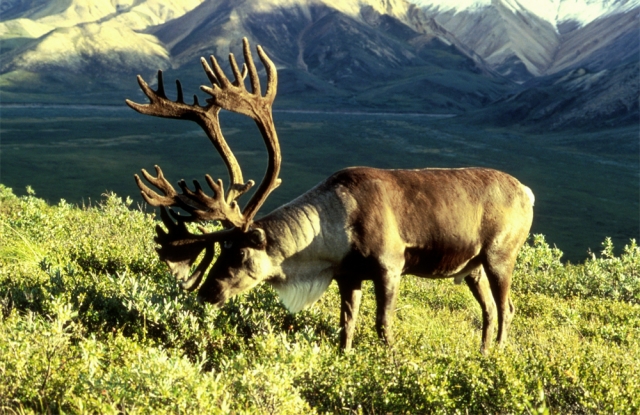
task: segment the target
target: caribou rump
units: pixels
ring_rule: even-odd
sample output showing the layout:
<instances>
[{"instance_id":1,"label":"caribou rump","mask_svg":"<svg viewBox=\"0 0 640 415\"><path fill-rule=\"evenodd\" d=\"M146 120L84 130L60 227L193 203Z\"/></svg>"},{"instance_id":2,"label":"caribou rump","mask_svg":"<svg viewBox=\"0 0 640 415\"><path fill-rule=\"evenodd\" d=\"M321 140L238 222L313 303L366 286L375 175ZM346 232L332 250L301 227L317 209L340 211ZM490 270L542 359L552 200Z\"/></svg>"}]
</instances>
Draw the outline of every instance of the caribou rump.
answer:
<instances>
[{"instance_id":1,"label":"caribou rump","mask_svg":"<svg viewBox=\"0 0 640 415\"><path fill-rule=\"evenodd\" d=\"M201 62L212 86L201 87L210 97L205 105L200 105L195 95L193 104L185 104L179 80L177 101L168 100L164 91L162 72L158 71L158 90L154 91L138 76L140 87L150 100L150 104L139 104L126 100L129 106L143 114L195 121L202 127L222 157L229 171L230 181L226 194L221 180L214 181L208 174L205 178L214 195L209 197L194 179L194 191L180 180L181 193L176 192L157 165L155 177L142 170L144 178L163 194L151 190L136 174L135 179L147 204L161 207L160 215L167 230L156 226L159 257L166 263L183 288L191 291L197 289L200 300L221 306L231 297L265 282L274 287L286 307L294 313L314 303L335 279L341 296L340 321L340 347L350 349L361 299L362 281L372 279L377 303L376 331L385 342L393 342L391 323L395 310L401 276L407 274L430 278L454 278L457 283L465 281L482 308L483 321L481 351L487 353L497 321L497 341L503 346L515 309L510 296L512 274L518 252L528 236L532 221L534 197L531 190L506 173L486 168L387 170L363 167L352 167L339 171L301 196L258 220L253 218L270 193L279 185L280 150L271 110L277 87L277 70L259 45L257 52L266 69L267 87L264 96L248 42L243 39L244 64L241 71L231 53L230 65L235 77L233 83L228 79L213 56ZM222 135L218 119L220 108L249 116L255 121L266 144L269 160L265 177L241 212L237 199L254 185L252 181L244 183L240 167ZM185 222L219 220L226 229L210 233L191 233ZM214 261L214 244L221 244L220 256ZM245 79L249 75L252 92L246 90ZM176 213L171 207L180 207L188 215ZM204 250L204 256L193 270L194 263ZM204 274L213 261L207 277L201 285Z\"/></svg>"}]
</instances>

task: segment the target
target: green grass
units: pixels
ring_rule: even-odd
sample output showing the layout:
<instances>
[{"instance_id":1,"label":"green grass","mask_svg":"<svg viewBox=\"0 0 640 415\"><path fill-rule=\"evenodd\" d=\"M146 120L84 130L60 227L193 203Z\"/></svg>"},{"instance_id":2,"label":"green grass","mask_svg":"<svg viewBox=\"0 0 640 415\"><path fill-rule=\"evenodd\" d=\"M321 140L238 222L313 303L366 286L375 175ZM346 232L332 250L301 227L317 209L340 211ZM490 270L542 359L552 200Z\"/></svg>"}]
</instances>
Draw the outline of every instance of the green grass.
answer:
<instances>
[{"instance_id":1,"label":"green grass","mask_svg":"<svg viewBox=\"0 0 640 415\"><path fill-rule=\"evenodd\" d=\"M17 197L8 188L0 186L0 412L5 413L417 413L606 413L633 414L640 411L640 250L633 240L617 256L609 239L604 242L601 252L580 264L566 265L560 261L561 253L537 234L521 251L514 279L513 298L517 309L507 348L480 355L481 311L466 286L408 276L403 280L395 325L397 343L392 350L380 344L374 331L375 309L371 283L367 284L353 352L341 354L337 348L339 298L335 285L311 308L292 316L284 310L273 291L264 286L232 300L219 310L196 302L194 296L180 291L153 250L154 216L131 208L132 202L111 195L90 207L78 208L63 201L53 206L31 195Z\"/></svg>"}]
</instances>

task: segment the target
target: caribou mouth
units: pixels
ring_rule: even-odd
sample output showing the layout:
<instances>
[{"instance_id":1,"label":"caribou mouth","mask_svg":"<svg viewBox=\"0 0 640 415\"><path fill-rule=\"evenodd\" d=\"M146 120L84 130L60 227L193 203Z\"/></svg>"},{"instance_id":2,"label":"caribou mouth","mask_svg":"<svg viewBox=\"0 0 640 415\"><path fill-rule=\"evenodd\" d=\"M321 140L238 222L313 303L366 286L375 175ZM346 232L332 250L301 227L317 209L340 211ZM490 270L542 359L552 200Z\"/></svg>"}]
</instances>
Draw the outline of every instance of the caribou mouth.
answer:
<instances>
[{"instance_id":1,"label":"caribou mouth","mask_svg":"<svg viewBox=\"0 0 640 415\"><path fill-rule=\"evenodd\" d=\"M183 279L178 282L181 288L190 292L195 290L199 286L205 271L208 268L212 261L214 256L214 251L211 247L207 247L205 251L204 257L198 265L193 273L187 279Z\"/></svg>"},{"instance_id":2,"label":"caribou mouth","mask_svg":"<svg viewBox=\"0 0 640 415\"><path fill-rule=\"evenodd\" d=\"M192 291L196 289L199 285L202 279L203 273L201 270L197 269L190 277L185 280L179 281L178 283L181 288L187 291Z\"/></svg>"}]
</instances>

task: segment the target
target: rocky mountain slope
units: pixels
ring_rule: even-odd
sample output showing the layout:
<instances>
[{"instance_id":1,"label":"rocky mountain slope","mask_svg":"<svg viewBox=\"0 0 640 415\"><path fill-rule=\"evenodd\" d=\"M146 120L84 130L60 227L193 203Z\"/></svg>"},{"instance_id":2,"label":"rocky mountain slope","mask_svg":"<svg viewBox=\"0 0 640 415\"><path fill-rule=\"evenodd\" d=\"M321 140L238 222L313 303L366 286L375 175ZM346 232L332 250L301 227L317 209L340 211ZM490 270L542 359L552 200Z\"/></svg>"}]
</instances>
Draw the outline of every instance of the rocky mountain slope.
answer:
<instances>
[{"instance_id":1,"label":"rocky mountain slope","mask_svg":"<svg viewBox=\"0 0 640 415\"><path fill-rule=\"evenodd\" d=\"M86 93L108 91L107 95L122 95L122 89L136 91L133 73L141 73L148 79L157 68L170 70L172 76L181 78L188 90L195 90L203 80L198 57L213 54L224 57L230 52L241 55L241 37L246 36L254 43L262 44L283 73L280 96L294 96L302 100L310 92L318 97L316 104L321 107L338 102L342 105L390 106L397 110L413 109L441 112L461 112L494 100L509 88L508 81L491 75L492 71L483 62L416 6L404 0L360 0L348 1L324 0L218 0L165 3L148 0L129 4L106 0L89 10L78 0L73 0L65 10L54 9L52 1L15 2L3 12L0 33L4 40L0 63L0 83L8 100L31 98L23 92L61 93L82 85ZM430 88L417 93L414 85L423 85ZM464 82L451 82L450 77L462 77ZM436 90L428 100L424 98L429 91Z\"/></svg>"},{"instance_id":2,"label":"rocky mountain slope","mask_svg":"<svg viewBox=\"0 0 640 415\"><path fill-rule=\"evenodd\" d=\"M566 111L572 105L560 105L563 100L580 90L557 80L580 73L598 80L596 90L606 84L609 91L637 92L637 77L632 63L638 61L638 15L640 0L347 0L143 0L4 0L0 6L0 87L3 102L48 101L120 103L124 95L138 94L134 75L140 73L152 82L156 69L165 69L168 76L182 79L186 91L196 91L205 78L198 62L199 56L241 54L241 38L247 36L253 44L262 43L280 70L279 100L282 105L337 109L358 107L402 111L460 113L493 105L510 105L513 115L531 109L523 120L542 120L539 110ZM592 108L564 114L576 120L581 113L616 118L612 94L590 92L589 102L572 101L574 105ZM531 96L557 88L564 92L554 97L553 93L534 106ZM625 98L623 107L637 112L637 107ZM571 122L558 119L553 125L567 125Z\"/></svg>"},{"instance_id":3,"label":"rocky mountain slope","mask_svg":"<svg viewBox=\"0 0 640 415\"><path fill-rule=\"evenodd\" d=\"M615 67L638 55L638 12L640 8L640 0L616 0L610 1L580 0L413 0L462 43L480 56L494 69L511 79L521 82L532 78L551 74L581 66L594 70L598 70Z\"/></svg>"},{"instance_id":4,"label":"rocky mountain slope","mask_svg":"<svg viewBox=\"0 0 640 415\"><path fill-rule=\"evenodd\" d=\"M539 131L545 131L572 128L588 129L617 127L623 125L638 125L639 120L640 64L635 61L613 68L594 71L581 68L545 77L536 78L512 93L507 95L474 115L480 123L489 120L504 126L518 125Z\"/></svg>"}]
</instances>

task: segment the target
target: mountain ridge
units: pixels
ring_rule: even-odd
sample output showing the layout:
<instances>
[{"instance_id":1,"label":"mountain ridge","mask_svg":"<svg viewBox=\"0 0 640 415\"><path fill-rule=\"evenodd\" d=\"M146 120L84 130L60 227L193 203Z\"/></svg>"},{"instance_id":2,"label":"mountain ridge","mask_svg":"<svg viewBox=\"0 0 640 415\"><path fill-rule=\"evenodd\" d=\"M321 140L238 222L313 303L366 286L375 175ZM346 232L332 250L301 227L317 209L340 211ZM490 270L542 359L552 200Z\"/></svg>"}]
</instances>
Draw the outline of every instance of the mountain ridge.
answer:
<instances>
[{"instance_id":1,"label":"mountain ridge","mask_svg":"<svg viewBox=\"0 0 640 415\"><path fill-rule=\"evenodd\" d=\"M623 63L629 54L638 54L638 11L640 7L640 0L613 0L607 8L602 1L583 0L472 0L444 1L440 0L414 0L441 25L455 35L461 43L478 53L491 67L514 81L523 82L535 77L548 75L580 66L593 66L604 48L620 51L618 55L608 53L609 67Z\"/></svg>"},{"instance_id":2,"label":"mountain ridge","mask_svg":"<svg viewBox=\"0 0 640 415\"><path fill-rule=\"evenodd\" d=\"M610 1L592 0L465 0L410 0L415 4L421 7L441 11L453 11L457 13L484 8L497 4L502 4L514 12L525 10L536 15L557 27L569 22L581 26L585 26L593 21L612 14L624 13L640 6L640 0L616 0Z\"/></svg>"},{"instance_id":3,"label":"mountain ridge","mask_svg":"<svg viewBox=\"0 0 640 415\"><path fill-rule=\"evenodd\" d=\"M168 76L182 79L186 91L197 91L205 78L198 63L199 56L224 57L230 52L241 56L241 38L247 36L252 44L262 43L282 74L279 95L282 104L297 107L301 102L319 109L326 107L459 114L509 102L519 109L532 108L526 89L541 91L549 87L544 80L581 70L600 75L609 89L624 90L610 82L627 82L634 92L633 70L624 66L638 58L638 0L614 0L609 9L592 0L544 0L538 3L527 0L466 0L446 2L439 0L261 0L136 0L97 0L88 7L84 1L72 0L62 3L51 0L5 0L0 8L0 87L3 102L53 99L121 102L122 95L137 90L134 74L139 73L153 85L156 69L166 70ZM591 92L592 104L557 96L557 110L564 108L579 119L574 106L592 107L602 104L601 118L611 117L609 95ZM584 4L584 10L570 11L567 3ZM624 108L637 111L625 93ZM541 118L533 113L523 117L523 123ZM614 76L619 68L630 76ZM571 97L574 90L560 89ZM572 125L564 121L552 125ZM229 68L225 58L220 63Z\"/></svg>"}]
</instances>

